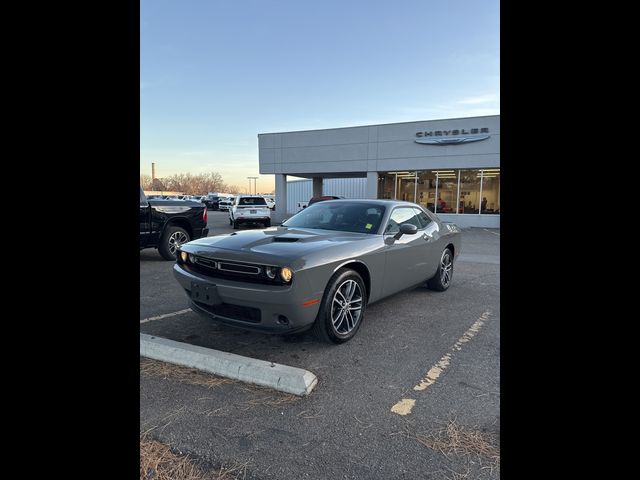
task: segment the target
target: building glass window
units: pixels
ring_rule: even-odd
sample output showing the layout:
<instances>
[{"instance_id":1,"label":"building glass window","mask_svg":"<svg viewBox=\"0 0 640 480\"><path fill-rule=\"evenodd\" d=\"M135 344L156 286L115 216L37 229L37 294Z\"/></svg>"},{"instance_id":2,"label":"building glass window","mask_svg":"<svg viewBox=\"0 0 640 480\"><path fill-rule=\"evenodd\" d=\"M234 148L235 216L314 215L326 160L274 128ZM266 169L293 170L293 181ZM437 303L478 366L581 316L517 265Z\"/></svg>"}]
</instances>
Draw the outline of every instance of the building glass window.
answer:
<instances>
[{"instance_id":1,"label":"building glass window","mask_svg":"<svg viewBox=\"0 0 640 480\"><path fill-rule=\"evenodd\" d=\"M437 180L437 200L435 206L435 213L456 213L457 192L458 184L458 173L454 170L437 170L435 172Z\"/></svg>"},{"instance_id":2,"label":"building glass window","mask_svg":"<svg viewBox=\"0 0 640 480\"><path fill-rule=\"evenodd\" d=\"M492 168L479 170L482 177L482 199L480 203L481 207L481 214L500 214L500 168Z\"/></svg>"},{"instance_id":3,"label":"building glass window","mask_svg":"<svg viewBox=\"0 0 640 480\"><path fill-rule=\"evenodd\" d=\"M479 213L480 203L480 174L479 170L460 170L460 204L465 214L475 214Z\"/></svg>"},{"instance_id":4,"label":"building glass window","mask_svg":"<svg viewBox=\"0 0 640 480\"><path fill-rule=\"evenodd\" d=\"M435 172L427 171L418 171L417 199L416 202L424 208L430 210L433 212L435 208L436 178Z\"/></svg>"},{"instance_id":5,"label":"building glass window","mask_svg":"<svg viewBox=\"0 0 640 480\"><path fill-rule=\"evenodd\" d=\"M397 199L405 201L414 202L416 194L415 184L416 172L399 172L397 176L398 180Z\"/></svg>"},{"instance_id":6,"label":"building glass window","mask_svg":"<svg viewBox=\"0 0 640 480\"><path fill-rule=\"evenodd\" d=\"M379 173L378 184L378 198L383 199L394 199L395 189L394 183L396 175L388 173Z\"/></svg>"},{"instance_id":7,"label":"building glass window","mask_svg":"<svg viewBox=\"0 0 640 480\"><path fill-rule=\"evenodd\" d=\"M416 181L416 172L409 171L387 172L380 172L379 179L378 198L403 200L417 203L427 210L439 214L500 214L500 168L494 168L463 170L449 169L417 171L417 185Z\"/></svg>"}]
</instances>

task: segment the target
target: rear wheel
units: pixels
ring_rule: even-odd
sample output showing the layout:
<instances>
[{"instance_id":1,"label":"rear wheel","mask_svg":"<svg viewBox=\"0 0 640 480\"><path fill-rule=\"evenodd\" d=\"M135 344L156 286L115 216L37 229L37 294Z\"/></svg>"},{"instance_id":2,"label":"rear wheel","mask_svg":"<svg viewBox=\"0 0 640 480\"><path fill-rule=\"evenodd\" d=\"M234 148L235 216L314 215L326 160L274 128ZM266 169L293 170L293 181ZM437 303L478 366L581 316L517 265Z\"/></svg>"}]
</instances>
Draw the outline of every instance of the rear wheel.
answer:
<instances>
[{"instance_id":1,"label":"rear wheel","mask_svg":"<svg viewBox=\"0 0 640 480\"><path fill-rule=\"evenodd\" d=\"M428 288L438 291L444 291L448 289L451 283L453 272L453 254L449 248L445 248L441 256L440 264L434 277L427 281Z\"/></svg>"},{"instance_id":2,"label":"rear wheel","mask_svg":"<svg viewBox=\"0 0 640 480\"><path fill-rule=\"evenodd\" d=\"M237 221L233 221L232 223L233 225L233 229L237 229L235 230L239 229L239 225Z\"/></svg>"},{"instance_id":3,"label":"rear wheel","mask_svg":"<svg viewBox=\"0 0 640 480\"><path fill-rule=\"evenodd\" d=\"M360 275L352 270L344 268L337 271L329 281L323 297L320 310L313 325L312 330L316 337L326 342L339 344L347 341L354 337L363 320L366 306L366 288Z\"/></svg>"},{"instance_id":4,"label":"rear wheel","mask_svg":"<svg viewBox=\"0 0 640 480\"><path fill-rule=\"evenodd\" d=\"M271 220L268 220L264 222L265 229L266 228L267 228L271 226Z\"/></svg>"},{"instance_id":5,"label":"rear wheel","mask_svg":"<svg viewBox=\"0 0 640 480\"><path fill-rule=\"evenodd\" d=\"M187 231L180 227L175 226L171 226L166 228L158 247L158 251L163 258L167 260L175 260L178 249L181 245L190 241L190 237Z\"/></svg>"},{"instance_id":6,"label":"rear wheel","mask_svg":"<svg viewBox=\"0 0 640 480\"><path fill-rule=\"evenodd\" d=\"M229 219L229 224L232 225L233 223L232 219L231 218L230 216Z\"/></svg>"}]
</instances>

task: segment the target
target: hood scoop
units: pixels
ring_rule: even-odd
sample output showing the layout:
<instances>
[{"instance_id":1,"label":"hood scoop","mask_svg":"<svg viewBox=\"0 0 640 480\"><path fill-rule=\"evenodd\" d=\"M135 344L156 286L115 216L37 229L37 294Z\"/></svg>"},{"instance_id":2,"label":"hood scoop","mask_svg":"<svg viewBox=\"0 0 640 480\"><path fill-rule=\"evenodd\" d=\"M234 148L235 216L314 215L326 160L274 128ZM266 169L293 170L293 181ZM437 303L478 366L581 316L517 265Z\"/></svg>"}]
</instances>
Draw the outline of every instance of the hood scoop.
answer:
<instances>
[{"instance_id":1,"label":"hood scoop","mask_svg":"<svg viewBox=\"0 0 640 480\"><path fill-rule=\"evenodd\" d=\"M287 237L282 236L278 237L274 237L272 242L289 243L296 242L300 240L302 240L298 237Z\"/></svg>"}]
</instances>

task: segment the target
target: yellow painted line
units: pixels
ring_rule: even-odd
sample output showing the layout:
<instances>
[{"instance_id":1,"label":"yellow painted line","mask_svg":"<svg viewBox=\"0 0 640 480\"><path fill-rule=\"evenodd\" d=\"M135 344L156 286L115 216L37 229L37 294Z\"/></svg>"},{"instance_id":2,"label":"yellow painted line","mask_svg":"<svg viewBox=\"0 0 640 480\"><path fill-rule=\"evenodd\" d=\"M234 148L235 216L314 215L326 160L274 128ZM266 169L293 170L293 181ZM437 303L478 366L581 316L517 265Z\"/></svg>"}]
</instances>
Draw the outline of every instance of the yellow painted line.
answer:
<instances>
[{"instance_id":1,"label":"yellow painted line","mask_svg":"<svg viewBox=\"0 0 640 480\"><path fill-rule=\"evenodd\" d=\"M395 404L391 409L391 411L400 415L407 415L410 413L416 402L416 399L403 399Z\"/></svg>"},{"instance_id":2,"label":"yellow painted line","mask_svg":"<svg viewBox=\"0 0 640 480\"><path fill-rule=\"evenodd\" d=\"M479 331L491 314L491 311L485 311L479 318L455 343L450 349L450 352L446 354L428 371L426 375L413 389L416 391L421 391L426 390L429 386L433 385L443 372L450 364L453 353L461 350L462 345L470 341Z\"/></svg>"},{"instance_id":3,"label":"yellow painted line","mask_svg":"<svg viewBox=\"0 0 640 480\"><path fill-rule=\"evenodd\" d=\"M463 345L471 340L479 331L491 315L491 311L485 311L474 323L454 344L445 355L442 356L429 370L425 376L418 384L413 387L413 391L423 391L435 383L437 379L441 376L445 369L449 367L454 353L461 350ZM392 412L401 415L406 415L410 414L417 400L413 399L403 399L390 408Z\"/></svg>"},{"instance_id":4,"label":"yellow painted line","mask_svg":"<svg viewBox=\"0 0 640 480\"><path fill-rule=\"evenodd\" d=\"M179 315L193 311L189 308L175 312L170 313L152 317L150 317L140 320L140 324L143 324L148 322L157 320L165 318Z\"/></svg>"}]
</instances>

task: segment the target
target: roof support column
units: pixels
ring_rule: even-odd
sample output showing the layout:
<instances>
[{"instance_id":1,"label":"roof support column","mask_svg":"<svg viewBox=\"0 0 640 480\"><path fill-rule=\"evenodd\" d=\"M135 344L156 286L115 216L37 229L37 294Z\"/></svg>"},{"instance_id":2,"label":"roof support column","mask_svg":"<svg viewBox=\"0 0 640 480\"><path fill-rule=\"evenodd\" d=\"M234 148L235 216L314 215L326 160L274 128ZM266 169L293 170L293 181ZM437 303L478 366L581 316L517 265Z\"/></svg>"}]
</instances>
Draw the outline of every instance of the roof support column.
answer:
<instances>
[{"instance_id":1,"label":"roof support column","mask_svg":"<svg viewBox=\"0 0 640 480\"><path fill-rule=\"evenodd\" d=\"M319 197L323 195L323 178L321 177L313 177L313 197Z\"/></svg>"},{"instance_id":2,"label":"roof support column","mask_svg":"<svg viewBox=\"0 0 640 480\"><path fill-rule=\"evenodd\" d=\"M371 172L367 172L366 189L366 199L378 199L378 172L373 172L369 171Z\"/></svg>"},{"instance_id":3,"label":"roof support column","mask_svg":"<svg viewBox=\"0 0 640 480\"><path fill-rule=\"evenodd\" d=\"M285 220L289 216L287 210L287 174L275 174L275 209L272 213L272 222L275 224L279 224Z\"/></svg>"}]
</instances>

